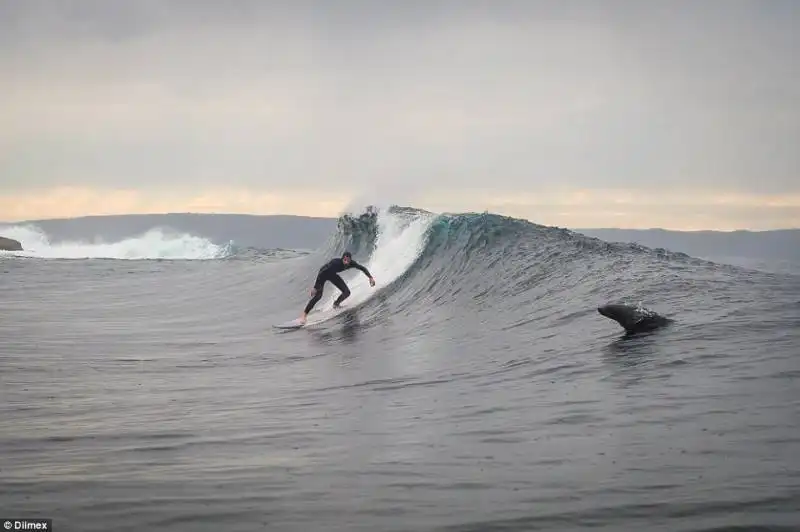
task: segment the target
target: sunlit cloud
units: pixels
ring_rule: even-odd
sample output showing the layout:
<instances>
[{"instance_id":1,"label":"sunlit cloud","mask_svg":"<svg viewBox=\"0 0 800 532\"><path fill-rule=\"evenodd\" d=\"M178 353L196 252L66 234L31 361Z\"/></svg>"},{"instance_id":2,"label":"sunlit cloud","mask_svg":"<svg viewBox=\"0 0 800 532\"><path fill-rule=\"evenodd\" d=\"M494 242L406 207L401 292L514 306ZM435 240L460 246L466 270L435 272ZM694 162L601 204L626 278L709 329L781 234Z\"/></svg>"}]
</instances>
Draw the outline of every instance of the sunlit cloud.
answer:
<instances>
[{"instance_id":1,"label":"sunlit cloud","mask_svg":"<svg viewBox=\"0 0 800 532\"><path fill-rule=\"evenodd\" d=\"M144 214L157 214L173 212L262 214L291 214L318 217L336 217L350 198L346 195L308 190L299 190L277 193L268 193L242 189L221 187L214 189L191 191L144 191L132 189L98 189L78 187L63 187L54 189L10 195L0 195L0 220L8 222L52 218L64 218L93 215Z\"/></svg>"}]
</instances>

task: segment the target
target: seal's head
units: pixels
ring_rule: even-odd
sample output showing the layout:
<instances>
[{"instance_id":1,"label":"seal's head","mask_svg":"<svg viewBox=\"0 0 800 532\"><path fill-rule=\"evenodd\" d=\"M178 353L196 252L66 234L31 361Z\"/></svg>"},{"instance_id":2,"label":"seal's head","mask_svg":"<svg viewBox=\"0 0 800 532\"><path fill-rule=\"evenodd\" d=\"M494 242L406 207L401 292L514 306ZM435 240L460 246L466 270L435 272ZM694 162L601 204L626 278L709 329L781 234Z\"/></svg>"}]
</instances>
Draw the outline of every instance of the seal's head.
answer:
<instances>
[{"instance_id":1,"label":"seal's head","mask_svg":"<svg viewBox=\"0 0 800 532\"><path fill-rule=\"evenodd\" d=\"M644 307L635 307L622 304L607 304L597 308L598 312L603 316L617 322L621 326L629 333L647 331L655 329L672 322L672 320Z\"/></svg>"},{"instance_id":2,"label":"seal's head","mask_svg":"<svg viewBox=\"0 0 800 532\"><path fill-rule=\"evenodd\" d=\"M628 322L634 317L631 307L625 305L615 304L609 304L599 307L597 309L600 314L619 323Z\"/></svg>"}]
</instances>

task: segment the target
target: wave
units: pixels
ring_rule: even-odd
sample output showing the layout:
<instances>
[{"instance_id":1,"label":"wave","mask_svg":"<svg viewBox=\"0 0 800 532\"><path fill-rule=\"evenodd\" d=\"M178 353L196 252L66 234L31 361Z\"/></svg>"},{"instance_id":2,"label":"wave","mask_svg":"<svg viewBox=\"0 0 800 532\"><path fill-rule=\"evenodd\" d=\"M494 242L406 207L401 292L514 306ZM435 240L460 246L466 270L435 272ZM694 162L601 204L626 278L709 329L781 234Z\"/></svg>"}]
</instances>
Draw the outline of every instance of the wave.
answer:
<instances>
[{"instance_id":1,"label":"wave","mask_svg":"<svg viewBox=\"0 0 800 532\"><path fill-rule=\"evenodd\" d=\"M311 254L303 267L293 268L289 276L304 283L303 288L291 283L305 295L305 285L310 287L317 269L325 260L349 250L371 270L379 284L374 290L360 273L352 274L348 283L353 294L347 306L363 308L362 318L373 312L399 312L417 321L416 326L432 326L438 321L465 315L467 320L489 312L522 317L509 321L509 328L534 318L549 321L575 318L575 308L592 313L597 305L612 301L671 309L680 304L689 284L693 290L713 290L721 294L736 283L743 270L674 252L630 243L611 243L562 228L539 225L528 221L490 213L435 214L419 209L393 206L385 209L369 208L359 215L345 215L339 218L337 231L319 251ZM318 308L328 308L338 291L328 287Z\"/></svg>"},{"instance_id":2,"label":"wave","mask_svg":"<svg viewBox=\"0 0 800 532\"><path fill-rule=\"evenodd\" d=\"M24 251L3 252L8 255L52 259L112 259L135 260L155 259L190 260L203 260L225 258L235 253L232 243L225 245L217 245L202 237L181 233L174 233L166 229L154 228L140 235L115 242L105 242L99 239L91 241L85 240L51 242L47 234L38 227L30 225L8 227L2 231L4 235L23 243Z\"/></svg>"}]
</instances>

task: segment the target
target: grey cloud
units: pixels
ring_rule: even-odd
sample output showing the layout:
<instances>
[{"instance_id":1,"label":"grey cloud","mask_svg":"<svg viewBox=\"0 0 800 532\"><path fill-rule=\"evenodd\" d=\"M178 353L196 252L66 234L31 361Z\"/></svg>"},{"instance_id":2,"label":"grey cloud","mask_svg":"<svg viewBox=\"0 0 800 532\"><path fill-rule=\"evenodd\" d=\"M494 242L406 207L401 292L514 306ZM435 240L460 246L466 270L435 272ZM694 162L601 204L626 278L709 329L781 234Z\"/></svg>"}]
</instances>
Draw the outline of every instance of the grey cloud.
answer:
<instances>
[{"instance_id":1,"label":"grey cloud","mask_svg":"<svg viewBox=\"0 0 800 532\"><path fill-rule=\"evenodd\" d=\"M794 146L800 133L800 68L796 59L800 6L791 2L622 3L522 2L305 2L277 4L253 1L34 2L0 2L0 94L0 113L11 118L0 131L0 170L11 187L65 183L155 185L170 179L195 185L218 183L277 187L297 181L356 186L384 181L396 189L487 185L506 190L550 186L659 188L703 185L761 192L796 191L800 154Z\"/></svg>"}]
</instances>

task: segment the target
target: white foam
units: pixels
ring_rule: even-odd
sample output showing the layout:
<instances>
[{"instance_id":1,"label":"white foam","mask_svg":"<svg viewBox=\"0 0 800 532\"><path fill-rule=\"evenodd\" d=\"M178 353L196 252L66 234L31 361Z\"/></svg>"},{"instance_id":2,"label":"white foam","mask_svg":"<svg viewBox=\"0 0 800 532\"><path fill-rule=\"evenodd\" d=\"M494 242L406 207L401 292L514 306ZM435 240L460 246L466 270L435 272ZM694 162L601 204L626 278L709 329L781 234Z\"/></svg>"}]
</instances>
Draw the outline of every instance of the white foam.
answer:
<instances>
[{"instance_id":1,"label":"white foam","mask_svg":"<svg viewBox=\"0 0 800 532\"><path fill-rule=\"evenodd\" d=\"M339 291L331 283L326 283L323 297L317 305L321 312L309 316L308 325L325 321L368 300L376 294L379 289L391 283L402 275L409 268L424 249L426 232L435 219L435 215L417 215L411 218L389 213L385 208L378 211L378 233L375 248L369 259L364 264L376 280L376 287L370 287L368 278L357 270L346 270L346 279L352 295L343 303L342 308L336 311L330 310L332 303L339 295ZM355 272L355 277L351 277L351 272Z\"/></svg>"},{"instance_id":2,"label":"white foam","mask_svg":"<svg viewBox=\"0 0 800 532\"><path fill-rule=\"evenodd\" d=\"M126 259L130 260L143 259L210 259L225 256L228 251L227 246L218 246L206 239L186 234L169 234L159 229L153 229L141 235L116 242L108 243L98 239L91 241L66 241L51 243L48 235L39 228L31 225L9 227L2 230L3 236L21 241L24 251L8 252L0 252L4 254L43 258L83 259L90 258Z\"/></svg>"}]
</instances>

